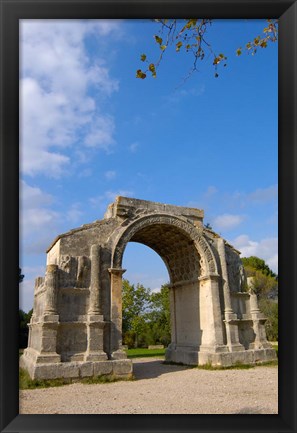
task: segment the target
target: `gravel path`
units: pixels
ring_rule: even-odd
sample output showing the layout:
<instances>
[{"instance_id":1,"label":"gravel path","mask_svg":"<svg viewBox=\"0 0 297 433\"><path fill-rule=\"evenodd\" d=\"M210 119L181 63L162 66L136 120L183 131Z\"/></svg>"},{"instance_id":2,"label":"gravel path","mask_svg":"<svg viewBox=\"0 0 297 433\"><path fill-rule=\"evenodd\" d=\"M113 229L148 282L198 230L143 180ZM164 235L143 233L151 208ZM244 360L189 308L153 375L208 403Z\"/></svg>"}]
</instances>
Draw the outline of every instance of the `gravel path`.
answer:
<instances>
[{"instance_id":1,"label":"gravel path","mask_svg":"<svg viewBox=\"0 0 297 433\"><path fill-rule=\"evenodd\" d=\"M278 369L274 366L260 367L244 370L223 370L213 371L189 368L183 366L169 365L162 364L162 360L155 358L140 358L133 360L135 381L121 381L112 383L87 385L79 383L59 387L20 391L20 414L27 414L278 414Z\"/></svg>"}]
</instances>

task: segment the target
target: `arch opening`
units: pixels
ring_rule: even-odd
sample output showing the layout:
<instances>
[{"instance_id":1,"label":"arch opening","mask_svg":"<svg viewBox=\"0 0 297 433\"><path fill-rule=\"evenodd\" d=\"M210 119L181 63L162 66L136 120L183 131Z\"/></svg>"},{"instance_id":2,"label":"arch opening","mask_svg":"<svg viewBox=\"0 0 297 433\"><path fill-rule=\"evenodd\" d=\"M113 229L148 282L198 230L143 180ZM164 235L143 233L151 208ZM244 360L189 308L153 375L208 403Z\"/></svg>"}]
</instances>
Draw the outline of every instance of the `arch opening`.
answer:
<instances>
[{"instance_id":1,"label":"arch opening","mask_svg":"<svg viewBox=\"0 0 297 433\"><path fill-rule=\"evenodd\" d=\"M134 242L147 246L157 253L166 265L168 271L170 282L169 286L170 314L171 341L165 355L170 359L170 351L182 351L182 353L188 352L190 357L194 355L196 357L202 342L202 334L200 316L200 283L199 278L201 275L201 257L199 253L195 242L188 233L184 230L177 226L164 223L157 223L153 224L149 224L134 231L124 244L121 253L120 264L122 260L127 246L129 242Z\"/></svg>"},{"instance_id":2,"label":"arch opening","mask_svg":"<svg viewBox=\"0 0 297 433\"><path fill-rule=\"evenodd\" d=\"M194 244L193 240L178 228L167 224L153 224L145 227L136 232L131 238L129 242L136 242L147 246L154 250L163 260L167 268L170 279L170 284L175 284L184 281L197 280L200 275L200 258Z\"/></svg>"}]
</instances>

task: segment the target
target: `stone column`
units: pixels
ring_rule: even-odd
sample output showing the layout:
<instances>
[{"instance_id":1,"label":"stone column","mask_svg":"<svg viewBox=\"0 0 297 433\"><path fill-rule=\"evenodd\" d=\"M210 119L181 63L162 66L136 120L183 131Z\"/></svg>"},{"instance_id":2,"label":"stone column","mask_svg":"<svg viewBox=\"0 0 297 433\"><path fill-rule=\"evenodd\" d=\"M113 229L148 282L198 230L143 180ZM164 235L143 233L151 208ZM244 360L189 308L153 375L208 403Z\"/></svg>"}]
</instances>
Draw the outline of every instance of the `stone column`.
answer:
<instances>
[{"instance_id":1,"label":"stone column","mask_svg":"<svg viewBox=\"0 0 297 433\"><path fill-rule=\"evenodd\" d=\"M87 349L84 356L84 361L102 361L107 359L107 354L103 351L104 335L104 318L102 314L102 292L100 276L101 260L101 249L100 245L95 244L91 246L91 277L90 292L88 316L86 327L87 327Z\"/></svg>"},{"instance_id":2,"label":"stone column","mask_svg":"<svg viewBox=\"0 0 297 433\"><path fill-rule=\"evenodd\" d=\"M199 277L200 285L200 316L202 336L202 343L199 350L203 352L216 353L229 351L227 347L224 343L221 312L219 293L219 288L218 279L221 277L218 275L210 275Z\"/></svg>"},{"instance_id":3,"label":"stone column","mask_svg":"<svg viewBox=\"0 0 297 433\"><path fill-rule=\"evenodd\" d=\"M40 327L41 336L40 339L40 353L36 359L36 363L51 363L60 361L60 355L56 354L57 340L57 335L59 323L59 316L57 310L57 301L58 279L58 266L54 264L51 264L46 266L45 284L46 290L45 307L42 319L42 323L34 326ZM32 344L31 340L30 344Z\"/></svg>"},{"instance_id":4,"label":"stone column","mask_svg":"<svg viewBox=\"0 0 297 433\"><path fill-rule=\"evenodd\" d=\"M94 244L91 248L91 275L90 298L89 308L88 315L102 315L102 293L100 281L100 267L101 249L100 245Z\"/></svg>"},{"instance_id":5,"label":"stone column","mask_svg":"<svg viewBox=\"0 0 297 433\"><path fill-rule=\"evenodd\" d=\"M110 350L112 359L119 359L128 358L122 347L122 275L126 270L119 268L109 268L110 275L111 279L111 334L110 338L111 346Z\"/></svg>"},{"instance_id":6,"label":"stone column","mask_svg":"<svg viewBox=\"0 0 297 433\"><path fill-rule=\"evenodd\" d=\"M268 342L266 338L265 326L266 318L264 318L262 313L260 311L258 306L257 295L251 292L250 297L250 310L253 322L253 327L255 335L254 348L257 349L266 348L270 348L271 346Z\"/></svg>"},{"instance_id":7,"label":"stone column","mask_svg":"<svg viewBox=\"0 0 297 433\"><path fill-rule=\"evenodd\" d=\"M46 289L46 302L45 306L44 315L47 319L47 321L56 321L57 311L57 280L58 266L54 264L51 264L46 267L45 283Z\"/></svg>"},{"instance_id":8,"label":"stone column","mask_svg":"<svg viewBox=\"0 0 297 433\"><path fill-rule=\"evenodd\" d=\"M174 352L176 349L177 345L177 341L176 320L176 310L175 287L173 284L169 286L170 288L169 292L170 300L170 313L171 341L165 351L165 358L167 362L170 362L175 360L174 356Z\"/></svg>"},{"instance_id":9,"label":"stone column","mask_svg":"<svg viewBox=\"0 0 297 433\"><path fill-rule=\"evenodd\" d=\"M221 264L222 276L223 287L224 305L224 321L226 330L227 344L230 352L244 350L244 347L240 344L239 340L239 336L238 327L236 321L238 316L233 312L231 304L231 300L229 283L227 266L225 250L225 244L223 239L219 238L217 242L219 255Z\"/></svg>"}]
</instances>

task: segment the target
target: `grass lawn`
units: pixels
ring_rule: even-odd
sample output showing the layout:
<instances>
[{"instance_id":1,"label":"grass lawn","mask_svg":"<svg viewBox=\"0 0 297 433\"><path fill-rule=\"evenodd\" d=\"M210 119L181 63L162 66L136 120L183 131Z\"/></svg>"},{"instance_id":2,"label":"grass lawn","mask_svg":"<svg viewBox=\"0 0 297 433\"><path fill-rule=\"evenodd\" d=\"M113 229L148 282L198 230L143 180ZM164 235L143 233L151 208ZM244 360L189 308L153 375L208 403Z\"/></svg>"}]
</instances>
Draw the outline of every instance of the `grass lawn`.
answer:
<instances>
[{"instance_id":1,"label":"grass lawn","mask_svg":"<svg viewBox=\"0 0 297 433\"><path fill-rule=\"evenodd\" d=\"M128 358L147 357L164 357L165 355L165 348L163 349L153 349L141 348L138 348L134 349L129 349L126 351L127 353Z\"/></svg>"}]
</instances>

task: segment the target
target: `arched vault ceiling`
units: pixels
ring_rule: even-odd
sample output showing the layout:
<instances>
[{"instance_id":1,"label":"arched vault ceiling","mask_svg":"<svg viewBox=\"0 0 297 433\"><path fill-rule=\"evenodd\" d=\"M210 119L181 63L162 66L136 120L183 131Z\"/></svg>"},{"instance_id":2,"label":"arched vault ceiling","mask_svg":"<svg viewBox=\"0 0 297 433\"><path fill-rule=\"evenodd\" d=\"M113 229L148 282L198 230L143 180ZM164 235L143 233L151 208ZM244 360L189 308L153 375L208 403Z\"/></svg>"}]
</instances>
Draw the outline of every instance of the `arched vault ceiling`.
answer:
<instances>
[{"instance_id":1,"label":"arched vault ceiling","mask_svg":"<svg viewBox=\"0 0 297 433\"><path fill-rule=\"evenodd\" d=\"M199 255L192 240L183 232L176 227L163 224L155 224L141 229L136 233L133 236L130 241L143 244L151 248L159 254L166 264L171 278L171 283L175 283L179 281L191 280L199 277L200 273Z\"/></svg>"}]
</instances>

